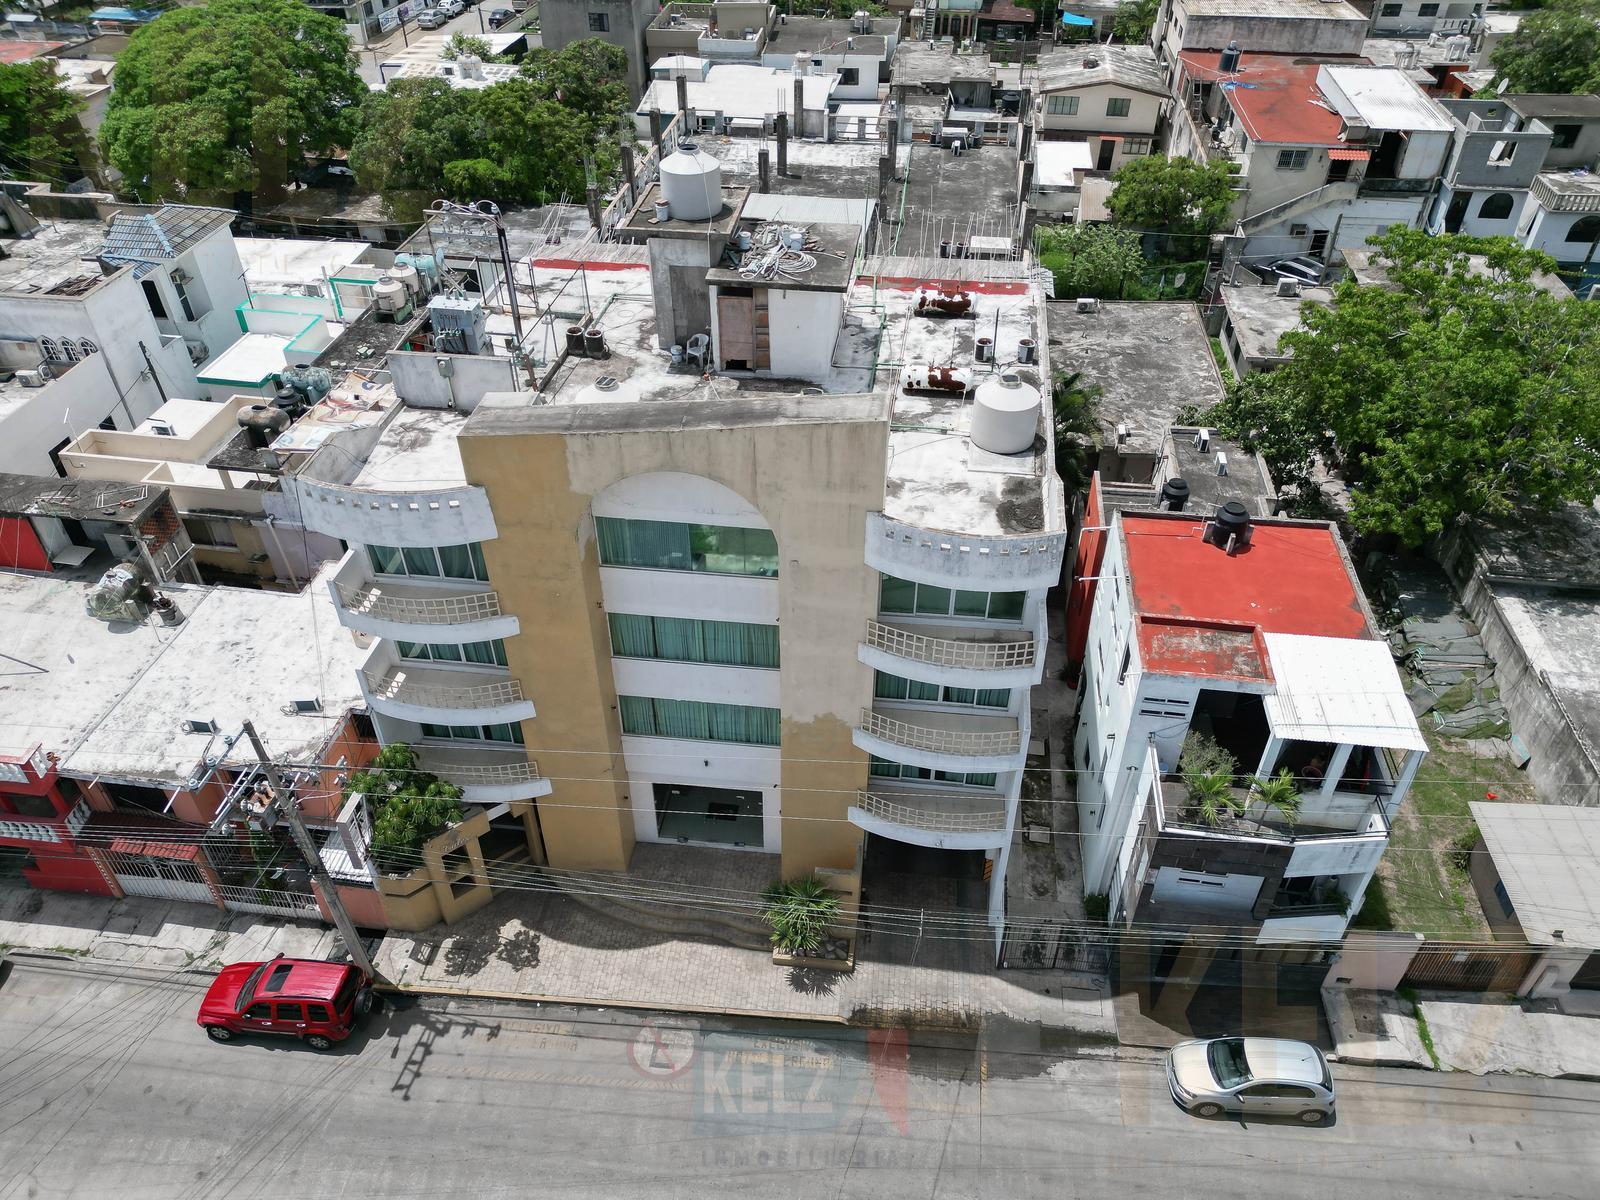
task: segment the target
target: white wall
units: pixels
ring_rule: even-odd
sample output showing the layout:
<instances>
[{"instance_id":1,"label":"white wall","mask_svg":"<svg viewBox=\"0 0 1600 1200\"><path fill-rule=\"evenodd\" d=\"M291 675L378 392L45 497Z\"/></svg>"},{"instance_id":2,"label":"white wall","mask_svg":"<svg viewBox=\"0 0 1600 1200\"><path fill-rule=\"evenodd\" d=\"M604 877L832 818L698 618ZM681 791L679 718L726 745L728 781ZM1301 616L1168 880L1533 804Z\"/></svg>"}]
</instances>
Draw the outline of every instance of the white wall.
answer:
<instances>
[{"instance_id":1,"label":"white wall","mask_svg":"<svg viewBox=\"0 0 1600 1200\"><path fill-rule=\"evenodd\" d=\"M768 524L754 505L729 488L709 478L684 472L649 472L623 478L605 489L593 499L592 511L595 516L710 524L746 528L767 528Z\"/></svg>"},{"instance_id":2,"label":"white wall","mask_svg":"<svg viewBox=\"0 0 1600 1200\"><path fill-rule=\"evenodd\" d=\"M122 429L133 424L111 385L103 354L93 354L74 365L42 389L25 389L15 380L6 385L7 395L0 419L0 471L54 477L56 471L48 452L61 442L96 427L110 415ZM149 414L135 409L135 421Z\"/></svg>"},{"instance_id":3,"label":"white wall","mask_svg":"<svg viewBox=\"0 0 1600 1200\"><path fill-rule=\"evenodd\" d=\"M691 572L607 567L600 568L603 601L607 612L772 624L778 621L780 592L778 579L718 575Z\"/></svg>"},{"instance_id":4,"label":"white wall","mask_svg":"<svg viewBox=\"0 0 1600 1200\"><path fill-rule=\"evenodd\" d=\"M1168 98L1108 83L1040 93L1038 123L1041 129L1112 133L1130 136L1152 136ZM1053 96L1076 96L1079 101L1077 114L1051 113L1049 99ZM1129 115L1123 117L1107 116L1107 101L1112 98L1124 98L1130 101Z\"/></svg>"},{"instance_id":5,"label":"white wall","mask_svg":"<svg viewBox=\"0 0 1600 1200\"><path fill-rule=\"evenodd\" d=\"M822 381L830 372L834 348L842 318L843 292L768 289L771 373L775 376Z\"/></svg>"},{"instance_id":6,"label":"white wall","mask_svg":"<svg viewBox=\"0 0 1600 1200\"><path fill-rule=\"evenodd\" d=\"M629 781L629 792L634 812L636 837L642 841L658 842L653 783L682 784L759 791L763 798L763 847L750 847L776 854L781 848L781 753L778 747L747 746L720 742L624 735L621 740Z\"/></svg>"},{"instance_id":7,"label":"white wall","mask_svg":"<svg viewBox=\"0 0 1600 1200\"><path fill-rule=\"evenodd\" d=\"M772 708L780 707L779 670L646 659L612 657L612 667L617 693L626 695Z\"/></svg>"},{"instance_id":8,"label":"white wall","mask_svg":"<svg viewBox=\"0 0 1600 1200\"><path fill-rule=\"evenodd\" d=\"M387 364L393 378L396 394L409 405L421 408L454 408L470 413L486 393L524 390L519 385L518 373L511 358L483 355L442 355L394 350L387 354ZM440 369L441 358L449 364L450 375L445 375Z\"/></svg>"}]
</instances>

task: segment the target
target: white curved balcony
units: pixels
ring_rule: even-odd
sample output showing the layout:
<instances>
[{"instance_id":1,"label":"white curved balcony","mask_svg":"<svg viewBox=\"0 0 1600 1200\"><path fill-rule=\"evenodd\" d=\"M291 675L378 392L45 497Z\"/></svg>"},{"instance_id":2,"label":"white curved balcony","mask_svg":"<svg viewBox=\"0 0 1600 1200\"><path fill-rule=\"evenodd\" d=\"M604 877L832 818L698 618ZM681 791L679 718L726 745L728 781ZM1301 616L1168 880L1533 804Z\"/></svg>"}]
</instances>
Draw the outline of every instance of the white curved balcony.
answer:
<instances>
[{"instance_id":1,"label":"white curved balcony","mask_svg":"<svg viewBox=\"0 0 1600 1200\"><path fill-rule=\"evenodd\" d=\"M508 638L520 631L517 617L503 611L498 594L486 584L463 580L373 577L364 551L358 547L345 553L329 582L341 625L375 637L415 642L461 642Z\"/></svg>"},{"instance_id":2,"label":"white curved balcony","mask_svg":"<svg viewBox=\"0 0 1600 1200\"><path fill-rule=\"evenodd\" d=\"M468 485L429 490L360 487L288 475L281 483L284 491L298 500L297 510L306 529L350 542L405 547L441 546L492 540L497 532L485 489Z\"/></svg>"},{"instance_id":3,"label":"white curved balcony","mask_svg":"<svg viewBox=\"0 0 1600 1200\"><path fill-rule=\"evenodd\" d=\"M1039 534L978 536L921 528L874 513L868 513L864 558L869 567L914 582L961 589L989 591L1023 591L1052 586L1059 581L1068 543L1065 530Z\"/></svg>"},{"instance_id":4,"label":"white curved balcony","mask_svg":"<svg viewBox=\"0 0 1600 1200\"><path fill-rule=\"evenodd\" d=\"M503 750L451 747L421 747L420 756L422 767L446 781L462 787L464 801L487 805L548 795L552 789L551 782L540 775L537 763L530 761L521 748Z\"/></svg>"},{"instance_id":5,"label":"white curved balcony","mask_svg":"<svg viewBox=\"0 0 1600 1200\"><path fill-rule=\"evenodd\" d=\"M883 707L862 710L860 723L852 732L852 741L858 748L891 761L939 770L970 772L993 772L1020 769L1025 763L1026 747L1017 716L980 714L967 711L940 711Z\"/></svg>"},{"instance_id":6,"label":"white curved balcony","mask_svg":"<svg viewBox=\"0 0 1600 1200\"><path fill-rule=\"evenodd\" d=\"M884 787L857 793L856 801L847 810L848 819L860 828L899 841L936 848L983 850L1001 847L1010 836L1006 799L997 793L898 789Z\"/></svg>"},{"instance_id":7,"label":"white curved balcony","mask_svg":"<svg viewBox=\"0 0 1600 1200\"><path fill-rule=\"evenodd\" d=\"M360 674L363 693L369 707L382 714L404 720L441 724L497 724L532 719L536 713L532 702L525 698L519 682L501 672L431 669L406 663L381 669L363 669Z\"/></svg>"},{"instance_id":8,"label":"white curved balcony","mask_svg":"<svg viewBox=\"0 0 1600 1200\"><path fill-rule=\"evenodd\" d=\"M1014 629L985 630L973 627L899 625L870 619L858 651L859 662L891 674L913 677L925 682L982 689L1028 687L1039 681L1042 664L1033 632Z\"/></svg>"}]
</instances>

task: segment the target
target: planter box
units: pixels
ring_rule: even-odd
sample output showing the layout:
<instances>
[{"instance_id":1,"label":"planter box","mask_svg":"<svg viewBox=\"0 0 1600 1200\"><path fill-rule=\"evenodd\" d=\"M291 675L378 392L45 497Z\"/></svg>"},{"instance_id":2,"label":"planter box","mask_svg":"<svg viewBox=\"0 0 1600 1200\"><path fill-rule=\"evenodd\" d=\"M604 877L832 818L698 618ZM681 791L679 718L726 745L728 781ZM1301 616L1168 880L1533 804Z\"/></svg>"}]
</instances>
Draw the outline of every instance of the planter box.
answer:
<instances>
[{"instance_id":1,"label":"planter box","mask_svg":"<svg viewBox=\"0 0 1600 1200\"><path fill-rule=\"evenodd\" d=\"M792 954L776 949L772 951L773 962L777 965L790 968L823 970L843 973L853 971L855 964L855 952L854 939L846 942L846 950L844 958Z\"/></svg>"}]
</instances>

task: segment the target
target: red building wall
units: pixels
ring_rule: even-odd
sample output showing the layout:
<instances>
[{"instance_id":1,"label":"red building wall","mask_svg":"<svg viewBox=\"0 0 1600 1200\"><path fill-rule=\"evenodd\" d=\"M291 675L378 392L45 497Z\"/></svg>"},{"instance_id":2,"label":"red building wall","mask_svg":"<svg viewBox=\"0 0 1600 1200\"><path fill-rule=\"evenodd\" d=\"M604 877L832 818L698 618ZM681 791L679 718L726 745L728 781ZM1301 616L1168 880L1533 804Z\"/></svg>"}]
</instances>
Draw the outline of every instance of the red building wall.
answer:
<instances>
[{"instance_id":1,"label":"red building wall","mask_svg":"<svg viewBox=\"0 0 1600 1200\"><path fill-rule=\"evenodd\" d=\"M1071 677L1075 682L1085 652L1097 581L1105 550L1107 531L1100 489L1100 477L1097 471L1091 478L1081 525L1078 533L1066 610L1066 632L1067 652Z\"/></svg>"},{"instance_id":2,"label":"red building wall","mask_svg":"<svg viewBox=\"0 0 1600 1200\"><path fill-rule=\"evenodd\" d=\"M32 887L42 889L86 893L111 897L116 895L92 859L78 847L70 848L46 844L32 850L31 861L23 866L22 873Z\"/></svg>"},{"instance_id":3,"label":"red building wall","mask_svg":"<svg viewBox=\"0 0 1600 1200\"><path fill-rule=\"evenodd\" d=\"M48 556L28 520L16 517L0 516L0 567L41 571L48 571L52 569Z\"/></svg>"}]
</instances>

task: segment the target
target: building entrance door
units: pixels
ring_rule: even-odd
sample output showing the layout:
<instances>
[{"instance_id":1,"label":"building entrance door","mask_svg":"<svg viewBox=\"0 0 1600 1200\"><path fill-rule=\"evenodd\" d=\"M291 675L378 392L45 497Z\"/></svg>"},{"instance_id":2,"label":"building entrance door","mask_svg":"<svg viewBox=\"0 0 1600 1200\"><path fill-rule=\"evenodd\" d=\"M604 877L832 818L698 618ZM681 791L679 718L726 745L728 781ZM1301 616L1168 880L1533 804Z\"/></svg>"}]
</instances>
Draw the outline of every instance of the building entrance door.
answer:
<instances>
[{"instance_id":1,"label":"building entrance door","mask_svg":"<svg viewBox=\"0 0 1600 1200\"><path fill-rule=\"evenodd\" d=\"M659 836L664 840L709 843L759 849L764 847L763 816L763 798L759 789L726 789L684 784L656 783L653 787Z\"/></svg>"}]
</instances>

